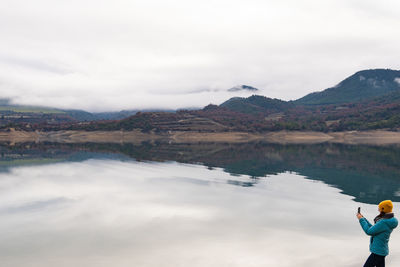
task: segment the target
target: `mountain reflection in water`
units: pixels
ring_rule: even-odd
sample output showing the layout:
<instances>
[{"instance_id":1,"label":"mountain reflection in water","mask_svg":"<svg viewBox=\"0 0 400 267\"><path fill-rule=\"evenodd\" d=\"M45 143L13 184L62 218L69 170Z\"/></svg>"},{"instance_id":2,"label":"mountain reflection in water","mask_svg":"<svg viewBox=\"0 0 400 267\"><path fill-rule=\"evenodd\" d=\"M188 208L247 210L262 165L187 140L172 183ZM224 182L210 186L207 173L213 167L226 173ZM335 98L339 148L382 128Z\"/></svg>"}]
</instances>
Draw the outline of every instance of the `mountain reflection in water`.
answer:
<instances>
[{"instance_id":1,"label":"mountain reflection in water","mask_svg":"<svg viewBox=\"0 0 400 267\"><path fill-rule=\"evenodd\" d=\"M41 143L26 143L22 144L0 144L0 171L8 171L9 168L24 165L49 164L62 161L81 161L94 158L109 158L123 160L134 159L138 161L174 161L182 163L201 164L210 168L220 168L233 175L247 175L251 177L246 181L233 179L226 181L230 184L247 187L255 185L259 179L266 176L286 172L295 172L309 179L321 181L340 189L343 193L354 197L357 202L376 204L385 199L391 199L396 202L400 202L400 147L394 146L363 146L336 144L299 145L286 145L262 143L229 144L219 143L187 144L156 144L144 143L140 145L126 144L103 144L95 143L73 144Z\"/></svg>"}]
</instances>

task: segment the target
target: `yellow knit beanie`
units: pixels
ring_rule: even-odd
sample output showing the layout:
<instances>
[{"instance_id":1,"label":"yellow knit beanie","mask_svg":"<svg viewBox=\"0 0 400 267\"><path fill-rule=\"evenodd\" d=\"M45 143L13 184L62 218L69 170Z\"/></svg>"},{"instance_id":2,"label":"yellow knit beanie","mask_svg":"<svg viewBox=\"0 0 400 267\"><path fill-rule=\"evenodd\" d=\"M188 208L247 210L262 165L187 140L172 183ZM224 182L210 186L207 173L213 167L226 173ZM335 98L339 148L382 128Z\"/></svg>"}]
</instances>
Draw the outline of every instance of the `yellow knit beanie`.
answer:
<instances>
[{"instance_id":1,"label":"yellow knit beanie","mask_svg":"<svg viewBox=\"0 0 400 267\"><path fill-rule=\"evenodd\" d=\"M393 204L391 200L385 200L379 203L379 210L382 212L387 213L391 213L393 208Z\"/></svg>"}]
</instances>

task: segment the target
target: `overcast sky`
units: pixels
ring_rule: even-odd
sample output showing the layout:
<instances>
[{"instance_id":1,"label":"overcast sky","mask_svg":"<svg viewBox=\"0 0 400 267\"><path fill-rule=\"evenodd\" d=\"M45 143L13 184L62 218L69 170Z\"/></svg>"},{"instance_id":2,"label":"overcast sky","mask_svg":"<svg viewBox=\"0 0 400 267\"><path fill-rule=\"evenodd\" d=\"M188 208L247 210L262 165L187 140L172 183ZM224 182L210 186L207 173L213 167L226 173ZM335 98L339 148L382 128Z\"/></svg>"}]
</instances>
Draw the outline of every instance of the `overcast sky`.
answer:
<instances>
[{"instance_id":1,"label":"overcast sky","mask_svg":"<svg viewBox=\"0 0 400 267\"><path fill-rule=\"evenodd\" d=\"M372 68L385 68L400 69L400 1L393 0L158 0L0 0L0 97L11 98L15 103L54 106L64 108L78 108L94 111L145 108L168 108L199 107L212 103L218 104L239 93L225 91L235 85L244 84L259 88L262 95L289 100L333 86L356 71Z\"/></svg>"}]
</instances>

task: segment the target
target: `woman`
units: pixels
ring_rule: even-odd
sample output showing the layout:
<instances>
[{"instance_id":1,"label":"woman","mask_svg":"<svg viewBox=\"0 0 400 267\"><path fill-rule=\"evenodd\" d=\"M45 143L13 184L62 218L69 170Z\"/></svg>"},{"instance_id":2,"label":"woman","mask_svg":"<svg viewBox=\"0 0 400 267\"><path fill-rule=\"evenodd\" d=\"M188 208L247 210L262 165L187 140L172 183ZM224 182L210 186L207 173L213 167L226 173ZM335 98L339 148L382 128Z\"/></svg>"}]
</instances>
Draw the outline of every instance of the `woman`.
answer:
<instances>
[{"instance_id":1,"label":"woman","mask_svg":"<svg viewBox=\"0 0 400 267\"><path fill-rule=\"evenodd\" d=\"M375 225L371 225L366 218L365 219L361 213L357 213L357 217L359 221L362 228L366 234L371 236L370 241L370 245L369 247L371 254L364 265L364 267L385 267L385 256L389 255L388 243L390 235L393 229L397 227L398 223L392 212L393 207L393 203L389 200L385 200L380 203L378 209L380 213L374 220Z\"/></svg>"}]
</instances>

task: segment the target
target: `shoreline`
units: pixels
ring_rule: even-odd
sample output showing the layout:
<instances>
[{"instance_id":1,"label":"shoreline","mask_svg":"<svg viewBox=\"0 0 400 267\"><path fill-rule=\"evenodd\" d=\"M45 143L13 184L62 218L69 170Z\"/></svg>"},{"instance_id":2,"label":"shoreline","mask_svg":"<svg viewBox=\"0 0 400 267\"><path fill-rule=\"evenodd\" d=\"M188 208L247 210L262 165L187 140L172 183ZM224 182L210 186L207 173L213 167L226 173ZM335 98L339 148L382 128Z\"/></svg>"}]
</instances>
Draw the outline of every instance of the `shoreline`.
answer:
<instances>
[{"instance_id":1,"label":"shoreline","mask_svg":"<svg viewBox=\"0 0 400 267\"><path fill-rule=\"evenodd\" d=\"M328 132L329 133L306 131L308 132L294 131L285 131L261 133L233 132L200 132L188 131L161 133L143 133L139 130L129 131L65 131L43 132L34 132L16 131L12 130L8 132L0 132L0 142L19 143L29 142L80 143L90 142L95 143L132 143L136 144L144 142L190 143L197 143L201 142L208 143L217 143L221 142L228 143L244 143L257 141L282 144L306 144L335 143L361 145L381 145L400 144L400 132L395 132L382 130L362 131Z\"/></svg>"}]
</instances>

